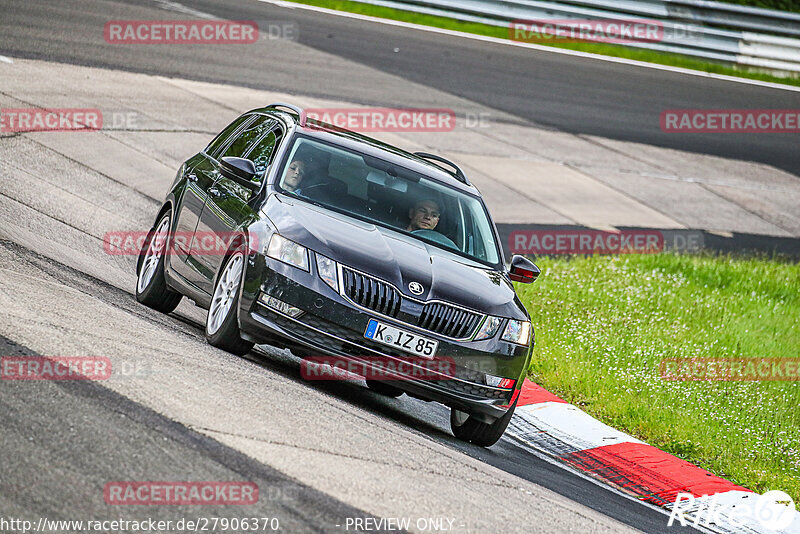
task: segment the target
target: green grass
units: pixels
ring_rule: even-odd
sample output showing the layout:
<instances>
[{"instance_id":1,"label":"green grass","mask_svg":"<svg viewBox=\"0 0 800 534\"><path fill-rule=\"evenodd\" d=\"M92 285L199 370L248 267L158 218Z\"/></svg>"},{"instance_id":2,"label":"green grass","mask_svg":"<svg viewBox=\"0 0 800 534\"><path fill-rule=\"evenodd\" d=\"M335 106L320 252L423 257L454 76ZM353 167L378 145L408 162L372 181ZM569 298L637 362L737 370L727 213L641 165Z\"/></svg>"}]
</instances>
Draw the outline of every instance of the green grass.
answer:
<instances>
[{"instance_id":1,"label":"green grass","mask_svg":"<svg viewBox=\"0 0 800 534\"><path fill-rule=\"evenodd\" d=\"M664 358L703 358L742 357L800 358L800 265L775 260L661 254L538 259L542 274L534 284L518 287L519 294L531 314L536 331L536 345L530 375L533 380L606 423L759 493L774 489L784 490L800 503L800 382L699 382L667 381L659 378L658 363Z\"/></svg>"},{"instance_id":2,"label":"green grass","mask_svg":"<svg viewBox=\"0 0 800 534\"><path fill-rule=\"evenodd\" d=\"M630 48L618 45L599 43L576 42L568 43L547 44L549 46L641 61L713 73L740 77L783 84L800 86L800 78L783 78L764 73L734 68L728 65L706 62L687 56ZM476 23L459 21L443 17L422 14L352 1L334 0L292 0L299 3L354 13L407 22L428 26L505 39L509 37L509 28Z\"/></svg>"}]
</instances>

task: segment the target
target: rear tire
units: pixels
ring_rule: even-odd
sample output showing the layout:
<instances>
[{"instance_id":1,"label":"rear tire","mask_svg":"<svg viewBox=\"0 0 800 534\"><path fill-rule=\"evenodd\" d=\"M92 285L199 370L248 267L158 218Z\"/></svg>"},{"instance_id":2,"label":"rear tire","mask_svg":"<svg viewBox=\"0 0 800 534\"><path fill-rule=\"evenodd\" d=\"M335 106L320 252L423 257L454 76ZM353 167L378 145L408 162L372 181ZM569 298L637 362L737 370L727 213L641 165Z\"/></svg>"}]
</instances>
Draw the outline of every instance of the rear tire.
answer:
<instances>
[{"instance_id":1,"label":"rear tire","mask_svg":"<svg viewBox=\"0 0 800 534\"><path fill-rule=\"evenodd\" d=\"M451 408L451 417L450 419L452 432L459 439L484 447L488 447L494 444L501 438L509 423L516 407L516 401L504 415L496 420L492 423L486 423L479 421L473 416L464 412Z\"/></svg>"},{"instance_id":2,"label":"rear tire","mask_svg":"<svg viewBox=\"0 0 800 534\"><path fill-rule=\"evenodd\" d=\"M137 273L136 296L137 301L151 308L164 313L170 313L176 308L182 299L183 295L170 289L167 285L164 270L166 253L169 246L170 212L161 217L148 234L140 256L141 260L137 262L138 269Z\"/></svg>"},{"instance_id":3,"label":"rear tire","mask_svg":"<svg viewBox=\"0 0 800 534\"><path fill-rule=\"evenodd\" d=\"M239 356L247 354L255 344L241 338L237 315L240 286L244 269L244 254L241 250L237 250L227 258L220 272L208 312L206 324L206 339L213 346Z\"/></svg>"},{"instance_id":4,"label":"rear tire","mask_svg":"<svg viewBox=\"0 0 800 534\"><path fill-rule=\"evenodd\" d=\"M366 380L366 383L369 389L379 394L389 397L395 398L401 396L404 392L400 389L384 381L372 380Z\"/></svg>"}]
</instances>

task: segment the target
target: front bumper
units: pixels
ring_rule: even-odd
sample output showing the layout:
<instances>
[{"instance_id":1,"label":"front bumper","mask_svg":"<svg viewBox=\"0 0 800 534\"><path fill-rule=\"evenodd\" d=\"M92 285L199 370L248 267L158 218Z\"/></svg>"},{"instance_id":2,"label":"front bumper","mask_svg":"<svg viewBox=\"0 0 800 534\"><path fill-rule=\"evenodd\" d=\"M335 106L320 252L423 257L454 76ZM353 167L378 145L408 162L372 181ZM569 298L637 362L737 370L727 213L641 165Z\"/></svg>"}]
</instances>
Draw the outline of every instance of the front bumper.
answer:
<instances>
[{"instance_id":1,"label":"front bumper","mask_svg":"<svg viewBox=\"0 0 800 534\"><path fill-rule=\"evenodd\" d=\"M267 343L279 338L306 356L332 356L365 365L378 358L385 362L395 362L406 370L417 357L367 339L363 335L369 320L373 318L439 341L436 358L448 362L448 373L433 377L429 369L424 373L398 374L393 377L392 385L416 397L437 402L472 414L489 422L504 415L518 393L529 362L530 348L497 340L471 341L454 340L400 321L393 321L361 309L324 283L317 275L315 263L312 259L309 273L256 253L249 255L240 301L239 323L243 337L255 343ZM262 292L303 310L303 314L295 319L267 307L258 300ZM516 381L513 388L491 387L484 382L486 373L496 376L510 378Z\"/></svg>"}]
</instances>

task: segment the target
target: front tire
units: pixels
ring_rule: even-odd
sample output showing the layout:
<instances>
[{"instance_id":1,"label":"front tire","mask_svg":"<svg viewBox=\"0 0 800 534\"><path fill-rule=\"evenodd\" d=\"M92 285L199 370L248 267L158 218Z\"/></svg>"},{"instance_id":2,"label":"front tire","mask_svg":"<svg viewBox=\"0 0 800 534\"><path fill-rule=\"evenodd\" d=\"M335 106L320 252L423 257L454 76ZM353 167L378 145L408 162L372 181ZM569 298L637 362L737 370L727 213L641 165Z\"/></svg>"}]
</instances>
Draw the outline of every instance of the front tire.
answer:
<instances>
[{"instance_id":1,"label":"front tire","mask_svg":"<svg viewBox=\"0 0 800 534\"><path fill-rule=\"evenodd\" d=\"M484 447L488 447L494 444L501 438L507 427L513 415L516 405L516 400L505 414L492 423L486 423L479 421L473 416L464 412L451 408L451 417L450 419L452 432L459 439Z\"/></svg>"},{"instance_id":2,"label":"front tire","mask_svg":"<svg viewBox=\"0 0 800 534\"><path fill-rule=\"evenodd\" d=\"M136 291L136 298L138 302L163 313L170 313L177 307L182 298L181 294L170 289L167 284L164 272L165 260L169 245L170 213L166 213L148 234L143 247L144 254L138 264Z\"/></svg>"},{"instance_id":3,"label":"front tire","mask_svg":"<svg viewBox=\"0 0 800 534\"><path fill-rule=\"evenodd\" d=\"M248 353L255 344L241 339L236 310L238 309L239 291L243 276L244 266L244 253L239 249L228 257L219 275L208 312L206 324L206 339L211 345L226 351L240 356Z\"/></svg>"}]
</instances>

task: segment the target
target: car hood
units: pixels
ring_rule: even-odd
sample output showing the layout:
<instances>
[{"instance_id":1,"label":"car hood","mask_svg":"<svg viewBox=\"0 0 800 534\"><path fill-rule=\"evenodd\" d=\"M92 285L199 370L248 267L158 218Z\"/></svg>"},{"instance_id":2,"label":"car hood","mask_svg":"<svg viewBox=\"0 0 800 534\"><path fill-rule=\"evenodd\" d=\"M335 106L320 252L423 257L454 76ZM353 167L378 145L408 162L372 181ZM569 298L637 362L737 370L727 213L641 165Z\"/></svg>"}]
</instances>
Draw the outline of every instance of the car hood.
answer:
<instances>
[{"instance_id":1,"label":"car hood","mask_svg":"<svg viewBox=\"0 0 800 534\"><path fill-rule=\"evenodd\" d=\"M527 315L507 277L502 273L404 234L283 195L269 196L264 210L281 235L343 264L393 284L406 296L420 300L442 300L494 315L524 319ZM411 293L408 286L412 282L420 283L424 291L418 295Z\"/></svg>"}]
</instances>

